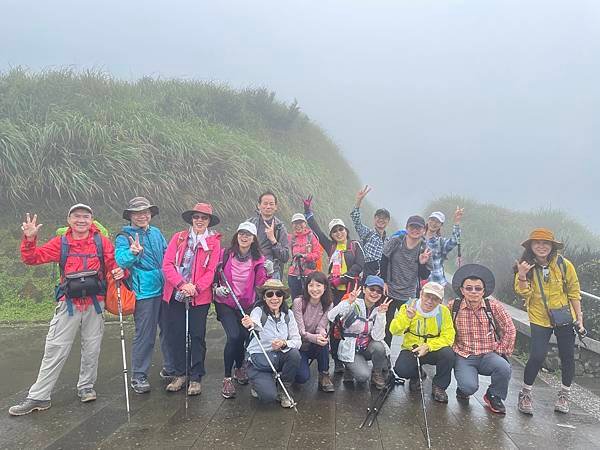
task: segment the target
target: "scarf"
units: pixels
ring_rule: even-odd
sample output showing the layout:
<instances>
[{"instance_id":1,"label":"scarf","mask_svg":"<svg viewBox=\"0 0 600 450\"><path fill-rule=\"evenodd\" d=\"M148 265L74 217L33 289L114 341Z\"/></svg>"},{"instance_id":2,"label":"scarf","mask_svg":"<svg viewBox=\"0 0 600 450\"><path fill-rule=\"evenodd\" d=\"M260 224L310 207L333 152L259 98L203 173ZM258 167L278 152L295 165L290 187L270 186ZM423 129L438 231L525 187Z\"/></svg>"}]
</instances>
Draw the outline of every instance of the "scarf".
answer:
<instances>
[{"instance_id":1,"label":"scarf","mask_svg":"<svg viewBox=\"0 0 600 450\"><path fill-rule=\"evenodd\" d=\"M421 303L421 298L416 301L415 307L419 313L422 317L427 318L435 317L438 313L440 308L439 304L431 311L427 313L422 310Z\"/></svg>"},{"instance_id":2,"label":"scarf","mask_svg":"<svg viewBox=\"0 0 600 450\"><path fill-rule=\"evenodd\" d=\"M192 267L199 245L207 253L209 252L209 248L205 239L210 235L207 228L204 233L198 234L193 231L193 227L190 227L187 243L181 264L178 268L178 271L187 284L192 280ZM185 300L185 295L179 291L176 294L175 299L181 302ZM204 262L203 267L207 267L209 256L208 253L206 259Z\"/></svg>"}]
</instances>

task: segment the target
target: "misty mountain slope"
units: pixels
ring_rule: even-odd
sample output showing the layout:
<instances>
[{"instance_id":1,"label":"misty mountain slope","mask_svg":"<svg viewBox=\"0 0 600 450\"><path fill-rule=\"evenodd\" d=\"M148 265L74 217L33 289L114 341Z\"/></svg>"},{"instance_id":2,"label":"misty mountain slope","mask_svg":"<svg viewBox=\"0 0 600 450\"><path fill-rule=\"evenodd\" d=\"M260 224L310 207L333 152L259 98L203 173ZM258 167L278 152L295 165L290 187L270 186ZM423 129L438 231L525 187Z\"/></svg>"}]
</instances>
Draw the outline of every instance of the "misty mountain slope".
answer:
<instances>
[{"instance_id":1,"label":"misty mountain slope","mask_svg":"<svg viewBox=\"0 0 600 450\"><path fill-rule=\"evenodd\" d=\"M161 208L161 219L178 224L180 212L200 200L211 202L229 231L252 212L259 193L269 188L280 195L280 214L286 219L301 207L301 196L311 192L315 195L320 217L347 216L358 186L358 178L330 139L300 111L295 102L289 105L276 101L275 94L265 89L234 90L222 84L192 81L143 78L133 83L124 82L98 71L76 72L67 69L34 73L17 68L0 75L0 202L4 216L20 216L24 209L42 209L53 219L63 221L66 207L76 201L93 203L108 221L133 195L146 195Z\"/></svg>"}]
</instances>

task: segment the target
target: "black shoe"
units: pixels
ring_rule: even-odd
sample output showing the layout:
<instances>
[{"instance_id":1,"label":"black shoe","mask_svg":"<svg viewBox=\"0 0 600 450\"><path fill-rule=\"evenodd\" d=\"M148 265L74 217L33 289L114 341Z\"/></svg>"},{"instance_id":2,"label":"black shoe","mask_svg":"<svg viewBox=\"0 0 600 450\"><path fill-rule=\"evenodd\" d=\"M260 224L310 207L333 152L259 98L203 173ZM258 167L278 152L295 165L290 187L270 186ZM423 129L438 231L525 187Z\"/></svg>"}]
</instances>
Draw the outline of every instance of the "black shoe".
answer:
<instances>
[{"instance_id":1,"label":"black shoe","mask_svg":"<svg viewBox=\"0 0 600 450\"><path fill-rule=\"evenodd\" d=\"M334 360L334 374L342 374L345 372L345 368L344 364L340 361L338 360Z\"/></svg>"},{"instance_id":2,"label":"black shoe","mask_svg":"<svg viewBox=\"0 0 600 450\"><path fill-rule=\"evenodd\" d=\"M459 401L460 400L468 402L470 398L470 396L466 394L458 388L456 390L456 397Z\"/></svg>"},{"instance_id":3,"label":"black shoe","mask_svg":"<svg viewBox=\"0 0 600 450\"><path fill-rule=\"evenodd\" d=\"M483 398L486 404L491 411L497 414L506 414L506 409L503 403L501 398L498 396L490 395L488 390Z\"/></svg>"}]
</instances>

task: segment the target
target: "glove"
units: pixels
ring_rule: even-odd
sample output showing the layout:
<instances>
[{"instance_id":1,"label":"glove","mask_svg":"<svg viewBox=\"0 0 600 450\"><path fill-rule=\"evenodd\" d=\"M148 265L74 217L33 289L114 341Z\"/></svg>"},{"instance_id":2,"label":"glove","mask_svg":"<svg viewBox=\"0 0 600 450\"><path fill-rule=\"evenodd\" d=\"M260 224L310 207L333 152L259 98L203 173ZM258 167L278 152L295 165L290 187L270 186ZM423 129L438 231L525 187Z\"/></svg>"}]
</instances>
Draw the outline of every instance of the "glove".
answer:
<instances>
[{"instance_id":1,"label":"glove","mask_svg":"<svg viewBox=\"0 0 600 450\"><path fill-rule=\"evenodd\" d=\"M220 297L226 297L230 294L230 290L225 286L218 286L215 290L215 294Z\"/></svg>"},{"instance_id":2,"label":"glove","mask_svg":"<svg viewBox=\"0 0 600 450\"><path fill-rule=\"evenodd\" d=\"M304 210L305 214L310 213L312 210L312 202L313 198L312 194L308 194L310 195L305 199L303 200Z\"/></svg>"},{"instance_id":3,"label":"glove","mask_svg":"<svg viewBox=\"0 0 600 450\"><path fill-rule=\"evenodd\" d=\"M274 264L272 260L266 260L264 263L264 267L266 271L269 276L273 274L274 270Z\"/></svg>"}]
</instances>

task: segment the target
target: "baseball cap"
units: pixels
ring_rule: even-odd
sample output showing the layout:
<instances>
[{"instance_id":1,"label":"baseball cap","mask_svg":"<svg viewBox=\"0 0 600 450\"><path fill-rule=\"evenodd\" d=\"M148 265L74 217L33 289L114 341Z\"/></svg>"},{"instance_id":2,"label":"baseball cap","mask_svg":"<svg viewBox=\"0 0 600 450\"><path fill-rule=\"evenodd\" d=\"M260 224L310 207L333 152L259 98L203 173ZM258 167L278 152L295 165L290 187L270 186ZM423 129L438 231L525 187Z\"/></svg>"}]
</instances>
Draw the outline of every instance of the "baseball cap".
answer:
<instances>
[{"instance_id":1,"label":"baseball cap","mask_svg":"<svg viewBox=\"0 0 600 450\"><path fill-rule=\"evenodd\" d=\"M425 227L425 222L424 218L418 215L414 215L409 217L406 223L406 225L407 229L410 225L417 225L421 227Z\"/></svg>"},{"instance_id":2,"label":"baseball cap","mask_svg":"<svg viewBox=\"0 0 600 450\"><path fill-rule=\"evenodd\" d=\"M93 212L91 207L85 204L81 203L74 204L76 205L71 206L68 212L68 216L71 215L71 214L74 210L81 209L88 211L89 213L93 215Z\"/></svg>"}]
</instances>

